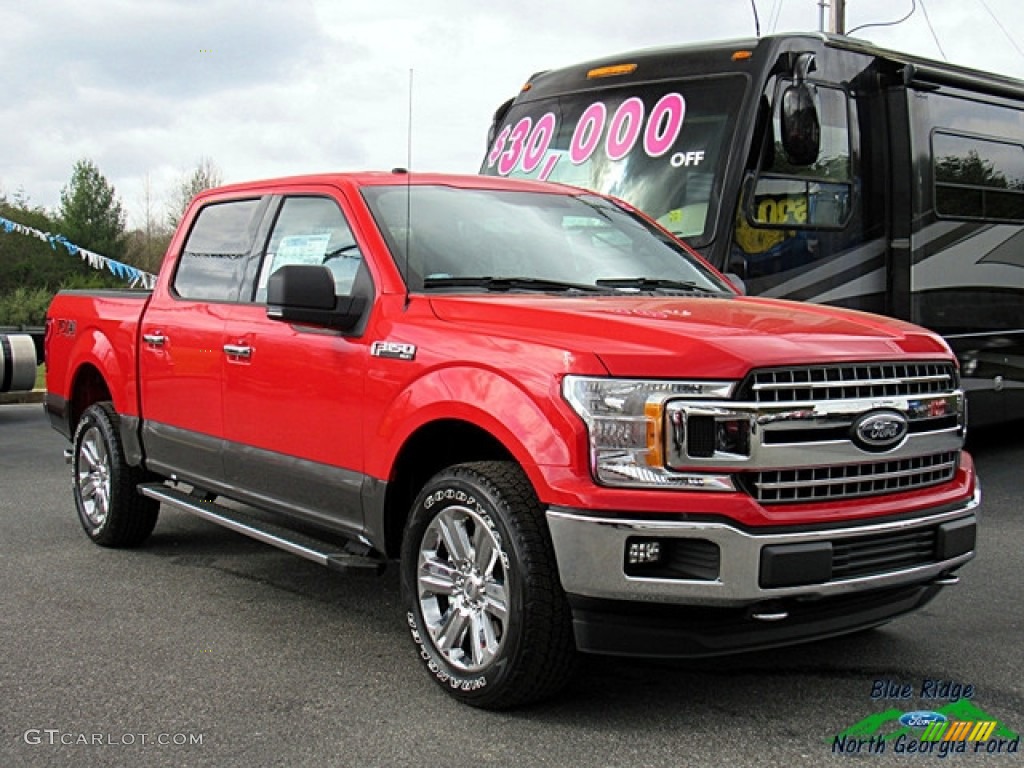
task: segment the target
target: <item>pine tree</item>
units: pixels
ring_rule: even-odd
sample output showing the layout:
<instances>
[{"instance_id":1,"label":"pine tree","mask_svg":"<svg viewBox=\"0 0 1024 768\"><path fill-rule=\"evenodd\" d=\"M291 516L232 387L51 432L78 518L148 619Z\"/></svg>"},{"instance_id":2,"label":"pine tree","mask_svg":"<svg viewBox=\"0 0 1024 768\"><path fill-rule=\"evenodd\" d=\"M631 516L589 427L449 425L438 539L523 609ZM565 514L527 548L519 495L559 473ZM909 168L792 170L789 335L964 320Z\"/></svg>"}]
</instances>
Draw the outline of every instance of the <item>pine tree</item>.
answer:
<instances>
[{"instance_id":1,"label":"pine tree","mask_svg":"<svg viewBox=\"0 0 1024 768\"><path fill-rule=\"evenodd\" d=\"M75 164L70 182L61 191L58 218L61 233L74 244L113 259L122 260L126 249L125 217L122 205L113 187L90 159L82 159Z\"/></svg>"}]
</instances>

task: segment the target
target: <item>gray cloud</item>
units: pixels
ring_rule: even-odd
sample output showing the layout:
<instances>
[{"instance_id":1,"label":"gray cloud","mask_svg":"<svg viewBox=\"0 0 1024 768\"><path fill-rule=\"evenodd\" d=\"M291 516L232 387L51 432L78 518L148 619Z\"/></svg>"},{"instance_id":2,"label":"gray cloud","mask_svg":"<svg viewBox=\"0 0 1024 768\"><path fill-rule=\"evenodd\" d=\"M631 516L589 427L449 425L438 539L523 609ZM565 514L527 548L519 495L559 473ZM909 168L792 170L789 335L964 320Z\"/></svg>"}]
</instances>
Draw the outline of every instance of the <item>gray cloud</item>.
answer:
<instances>
[{"instance_id":1,"label":"gray cloud","mask_svg":"<svg viewBox=\"0 0 1024 768\"><path fill-rule=\"evenodd\" d=\"M305 172L389 167L406 164L409 69L414 68L413 163L418 169L472 172L478 167L492 110L515 92L532 72L632 49L753 35L750 0L677 0L633 0L628 3L531 0L510 3L452 0L424 4L421 0L253 2L238 0L38 0L4 3L0 52L0 193L24 188L34 202L53 207L76 159L91 157L117 188L131 211L147 176L157 195L204 156L214 159L229 181ZM928 5L936 31L951 61L1022 77L1024 59L977 0L967 0L955 7ZM763 31L804 30L817 27L816 0L758 0ZM939 55L921 12L901 27L864 30L865 38L932 58ZM849 9L851 24L896 18L907 10L884 0L861 0ZM1024 27L1024 6L1014 0L985 0L1011 34Z\"/></svg>"}]
</instances>

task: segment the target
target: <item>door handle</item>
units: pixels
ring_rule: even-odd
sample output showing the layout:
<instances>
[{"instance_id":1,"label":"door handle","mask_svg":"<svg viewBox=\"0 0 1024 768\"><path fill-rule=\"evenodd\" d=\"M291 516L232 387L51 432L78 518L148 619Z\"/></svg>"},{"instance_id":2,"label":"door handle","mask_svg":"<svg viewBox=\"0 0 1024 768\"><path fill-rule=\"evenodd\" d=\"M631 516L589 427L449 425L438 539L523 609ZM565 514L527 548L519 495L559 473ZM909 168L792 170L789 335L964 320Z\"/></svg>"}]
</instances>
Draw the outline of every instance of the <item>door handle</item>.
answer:
<instances>
[{"instance_id":1,"label":"door handle","mask_svg":"<svg viewBox=\"0 0 1024 768\"><path fill-rule=\"evenodd\" d=\"M143 339L146 344L159 347L164 345L167 341L167 337L158 332L157 333L143 334Z\"/></svg>"},{"instance_id":2,"label":"door handle","mask_svg":"<svg viewBox=\"0 0 1024 768\"><path fill-rule=\"evenodd\" d=\"M251 357L253 349L249 346L227 344L223 346L223 350L227 355L232 357L249 358Z\"/></svg>"}]
</instances>

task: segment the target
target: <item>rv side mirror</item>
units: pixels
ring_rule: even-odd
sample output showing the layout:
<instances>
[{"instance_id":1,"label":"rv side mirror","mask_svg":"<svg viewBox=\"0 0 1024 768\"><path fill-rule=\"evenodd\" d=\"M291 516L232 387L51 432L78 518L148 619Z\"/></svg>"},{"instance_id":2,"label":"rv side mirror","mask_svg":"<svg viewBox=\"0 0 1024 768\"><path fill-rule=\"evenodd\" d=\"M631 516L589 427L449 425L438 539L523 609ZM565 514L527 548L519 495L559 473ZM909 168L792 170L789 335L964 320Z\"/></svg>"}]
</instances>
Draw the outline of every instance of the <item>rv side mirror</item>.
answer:
<instances>
[{"instance_id":1,"label":"rv side mirror","mask_svg":"<svg viewBox=\"0 0 1024 768\"><path fill-rule=\"evenodd\" d=\"M724 274L727 279L738 294L742 295L746 295L747 291L745 282L740 275L731 271Z\"/></svg>"},{"instance_id":2,"label":"rv side mirror","mask_svg":"<svg viewBox=\"0 0 1024 768\"><path fill-rule=\"evenodd\" d=\"M492 118L492 123L488 131L487 146L488 151L492 147L497 136L499 127L510 109L515 98L510 98L499 106L496 110Z\"/></svg>"},{"instance_id":3,"label":"rv side mirror","mask_svg":"<svg viewBox=\"0 0 1024 768\"><path fill-rule=\"evenodd\" d=\"M782 98L781 121L782 145L790 162L797 166L810 166L817 160L820 149L820 122L813 93L810 86L803 81L789 86L784 90Z\"/></svg>"},{"instance_id":4,"label":"rv side mirror","mask_svg":"<svg viewBox=\"0 0 1024 768\"><path fill-rule=\"evenodd\" d=\"M267 288L267 314L269 318L288 322L326 327L341 330L350 330L358 323L367 305L366 296L336 297L335 292L335 281L329 268L317 265L286 265L275 271L269 278Z\"/></svg>"}]
</instances>

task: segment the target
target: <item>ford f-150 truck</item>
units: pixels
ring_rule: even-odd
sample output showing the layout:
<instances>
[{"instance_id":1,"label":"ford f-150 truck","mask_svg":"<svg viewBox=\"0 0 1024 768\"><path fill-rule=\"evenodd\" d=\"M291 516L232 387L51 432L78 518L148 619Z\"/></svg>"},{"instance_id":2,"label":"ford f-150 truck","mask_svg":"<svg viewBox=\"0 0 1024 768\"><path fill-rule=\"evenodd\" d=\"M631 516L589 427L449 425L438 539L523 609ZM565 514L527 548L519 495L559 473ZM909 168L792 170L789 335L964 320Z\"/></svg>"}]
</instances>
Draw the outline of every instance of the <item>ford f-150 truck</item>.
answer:
<instances>
[{"instance_id":1,"label":"ford f-150 truck","mask_svg":"<svg viewBox=\"0 0 1024 768\"><path fill-rule=\"evenodd\" d=\"M87 536L102 547L140 546L154 528L160 504L186 510L340 571L377 570L397 559L406 621L417 655L433 678L455 698L478 707L506 708L552 695L569 677L577 651L644 656L699 656L768 647L871 628L927 603L974 554L979 485L963 444L965 412L955 359L940 337L910 324L848 310L746 297L677 239L627 205L576 188L494 178L396 172L320 175L235 185L204 192L193 201L170 245L153 292L61 292L47 319L47 413L70 442L74 503Z\"/></svg>"}]
</instances>

